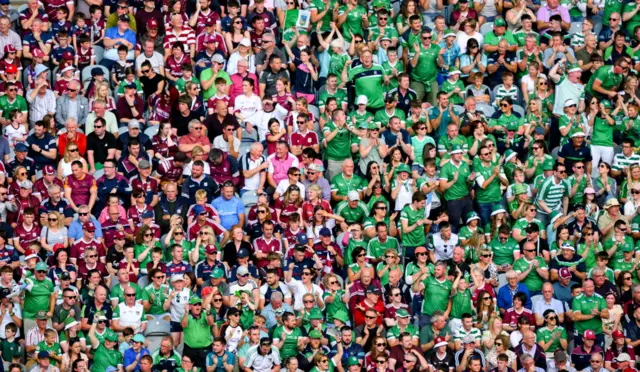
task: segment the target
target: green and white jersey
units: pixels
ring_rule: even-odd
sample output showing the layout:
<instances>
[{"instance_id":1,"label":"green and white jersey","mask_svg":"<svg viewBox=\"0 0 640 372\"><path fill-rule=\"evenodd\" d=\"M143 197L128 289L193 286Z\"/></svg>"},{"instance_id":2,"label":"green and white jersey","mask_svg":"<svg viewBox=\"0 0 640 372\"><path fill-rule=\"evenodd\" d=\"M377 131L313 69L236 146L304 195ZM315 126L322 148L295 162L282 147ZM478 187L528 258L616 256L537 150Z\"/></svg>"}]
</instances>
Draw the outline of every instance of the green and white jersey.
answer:
<instances>
[{"instance_id":1,"label":"green and white jersey","mask_svg":"<svg viewBox=\"0 0 640 372\"><path fill-rule=\"evenodd\" d=\"M461 326L456 330L454 332L454 338L457 340L461 340L463 339L467 336L472 336L474 339L479 340L482 338L482 333L480 329L473 327L469 330L467 330L462 326Z\"/></svg>"},{"instance_id":2,"label":"green and white jersey","mask_svg":"<svg viewBox=\"0 0 640 372\"><path fill-rule=\"evenodd\" d=\"M562 199L569 196L569 186L567 182L561 179L557 184L555 181L555 177L551 176L544 180L538 192L537 197L535 200L535 204L538 212L545 214L548 212L543 211L540 207L539 201L541 200L545 202L547 207L552 210L558 210L562 208Z\"/></svg>"},{"instance_id":3,"label":"green and white jersey","mask_svg":"<svg viewBox=\"0 0 640 372\"><path fill-rule=\"evenodd\" d=\"M398 326L397 323L396 325L392 327L387 331L386 335L387 339L391 340L392 339L398 339L401 333L402 333L406 332L410 334L412 338L416 338L416 340L419 336L418 328L413 325L409 324L406 328L401 330Z\"/></svg>"},{"instance_id":4,"label":"green and white jersey","mask_svg":"<svg viewBox=\"0 0 640 372\"><path fill-rule=\"evenodd\" d=\"M453 295L452 300L450 318L453 319L461 319L463 314L467 313L472 314L475 312L472 306L472 295L471 291L468 287L465 291L457 291L455 295ZM461 335L462 338L467 334L471 334L477 338L474 333L470 332ZM469 280L469 278L465 274L465 279ZM473 329L480 331L479 329L474 327ZM464 330L462 327L459 328Z\"/></svg>"},{"instance_id":5,"label":"green and white jersey","mask_svg":"<svg viewBox=\"0 0 640 372\"><path fill-rule=\"evenodd\" d=\"M356 174L354 174L350 177L347 178L343 172L333 177L331 181L331 192L337 192L337 196L347 196L349 191L355 191L362 192L366 186L366 183L364 179Z\"/></svg>"},{"instance_id":6,"label":"green and white jersey","mask_svg":"<svg viewBox=\"0 0 640 372\"><path fill-rule=\"evenodd\" d=\"M388 236L385 242L381 242L377 236L369 241L367 248L367 256L381 259L387 249L391 249L395 250L399 255L400 251L400 245L398 241L395 237Z\"/></svg>"},{"instance_id":7,"label":"green and white jersey","mask_svg":"<svg viewBox=\"0 0 640 372\"><path fill-rule=\"evenodd\" d=\"M496 100L501 100L506 97L510 97L515 100L514 101L518 99L518 93L519 89L514 85L511 86L511 88L507 88L502 84L500 84L497 89L496 91L496 95L495 96Z\"/></svg>"},{"instance_id":8,"label":"green and white jersey","mask_svg":"<svg viewBox=\"0 0 640 372\"><path fill-rule=\"evenodd\" d=\"M335 93L331 93L326 89L319 94L318 105L320 107L325 107L328 98L335 98L339 109L342 107L342 103L347 103L347 98L346 91L341 89L336 89Z\"/></svg>"},{"instance_id":9,"label":"green and white jersey","mask_svg":"<svg viewBox=\"0 0 640 372\"><path fill-rule=\"evenodd\" d=\"M148 313L154 315L163 314L167 312L163 309L164 302L168 296L169 290L169 285L163 284L156 290L152 282L151 284L147 285L142 292L141 297L142 301L148 301L151 303L151 307Z\"/></svg>"},{"instance_id":10,"label":"green and white jersey","mask_svg":"<svg viewBox=\"0 0 640 372\"><path fill-rule=\"evenodd\" d=\"M518 47L523 47L525 44L526 36L530 34L534 34L536 37L536 45L540 45L540 34L532 30L528 31L525 31L521 29L521 30L515 32L513 35ZM516 51L520 53L520 50Z\"/></svg>"},{"instance_id":11,"label":"green and white jersey","mask_svg":"<svg viewBox=\"0 0 640 372\"><path fill-rule=\"evenodd\" d=\"M601 311L607 308L605 299L597 293L595 293L591 296L587 296L583 293L573 298L572 305L572 310L575 312L579 311L582 315L589 315L593 309L597 309ZM591 319L582 321L574 321L576 331L580 334L587 330L591 330L598 334L603 334L602 325L602 319L598 316Z\"/></svg>"},{"instance_id":12,"label":"green and white jersey","mask_svg":"<svg viewBox=\"0 0 640 372\"><path fill-rule=\"evenodd\" d=\"M617 171L621 171L625 168L627 168L634 164L640 164L640 155L633 153L630 157L626 157L621 151L621 153L615 154L613 163L612 168Z\"/></svg>"},{"instance_id":13,"label":"green and white jersey","mask_svg":"<svg viewBox=\"0 0 640 372\"><path fill-rule=\"evenodd\" d=\"M373 64L370 68L366 68L361 64L349 70L348 76L348 80L354 82L356 96L365 95L368 99L368 108L377 109L384 106L384 100L383 77L384 72L383 67L377 64Z\"/></svg>"},{"instance_id":14,"label":"green and white jersey","mask_svg":"<svg viewBox=\"0 0 640 372\"><path fill-rule=\"evenodd\" d=\"M426 239L423 227L420 226L408 233L401 230L401 238L404 246L409 247L426 246ZM414 210L411 204L404 206L400 213L400 221L406 221L408 226L415 224L419 220L425 218L425 209Z\"/></svg>"},{"instance_id":15,"label":"green and white jersey","mask_svg":"<svg viewBox=\"0 0 640 372\"><path fill-rule=\"evenodd\" d=\"M368 215L368 210L366 205L363 201L358 201L356 208L352 208L347 204L349 204L348 200L342 200L338 205L335 213L345 219L347 223L356 223L354 222L362 223Z\"/></svg>"},{"instance_id":16,"label":"green and white jersey","mask_svg":"<svg viewBox=\"0 0 640 372\"><path fill-rule=\"evenodd\" d=\"M423 294L424 298L421 310L422 314L431 315L437 310L445 312L447 308L453 283L447 279L440 281L432 276L428 276L423 282L425 287Z\"/></svg>"}]
</instances>

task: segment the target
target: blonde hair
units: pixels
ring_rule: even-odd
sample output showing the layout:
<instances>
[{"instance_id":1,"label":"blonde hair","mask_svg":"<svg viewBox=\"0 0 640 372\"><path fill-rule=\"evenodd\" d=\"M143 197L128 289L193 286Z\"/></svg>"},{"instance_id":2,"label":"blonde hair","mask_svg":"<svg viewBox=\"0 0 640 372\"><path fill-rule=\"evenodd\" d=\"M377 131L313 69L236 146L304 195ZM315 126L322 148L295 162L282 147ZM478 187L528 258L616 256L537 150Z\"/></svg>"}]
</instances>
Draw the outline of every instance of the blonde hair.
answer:
<instances>
[{"instance_id":1,"label":"blonde hair","mask_svg":"<svg viewBox=\"0 0 640 372\"><path fill-rule=\"evenodd\" d=\"M55 215L57 219L57 221L56 228L60 229L64 227L64 220L62 216L59 212L55 211L49 211L47 215Z\"/></svg>"},{"instance_id":2,"label":"blonde hair","mask_svg":"<svg viewBox=\"0 0 640 372\"><path fill-rule=\"evenodd\" d=\"M80 160L81 158L80 154L79 153L79 146L74 142L67 142L63 158L66 163L69 163L70 161L70 156L71 152L69 150L72 146L78 149L78 151L74 152L77 154L78 158L73 160Z\"/></svg>"}]
</instances>

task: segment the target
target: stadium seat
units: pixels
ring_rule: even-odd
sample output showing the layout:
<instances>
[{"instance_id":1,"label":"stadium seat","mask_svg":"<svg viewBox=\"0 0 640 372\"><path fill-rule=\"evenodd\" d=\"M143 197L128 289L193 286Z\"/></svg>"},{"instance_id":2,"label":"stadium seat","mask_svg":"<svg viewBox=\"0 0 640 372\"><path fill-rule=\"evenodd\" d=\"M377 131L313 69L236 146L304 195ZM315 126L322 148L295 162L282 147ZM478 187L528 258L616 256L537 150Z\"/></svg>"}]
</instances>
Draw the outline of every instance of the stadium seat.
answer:
<instances>
[{"instance_id":1,"label":"stadium seat","mask_svg":"<svg viewBox=\"0 0 640 372\"><path fill-rule=\"evenodd\" d=\"M493 22L486 22L488 23L484 23L480 28L480 32L483 36L487 34L493 30Z\"/></svg>"}]
</instances>

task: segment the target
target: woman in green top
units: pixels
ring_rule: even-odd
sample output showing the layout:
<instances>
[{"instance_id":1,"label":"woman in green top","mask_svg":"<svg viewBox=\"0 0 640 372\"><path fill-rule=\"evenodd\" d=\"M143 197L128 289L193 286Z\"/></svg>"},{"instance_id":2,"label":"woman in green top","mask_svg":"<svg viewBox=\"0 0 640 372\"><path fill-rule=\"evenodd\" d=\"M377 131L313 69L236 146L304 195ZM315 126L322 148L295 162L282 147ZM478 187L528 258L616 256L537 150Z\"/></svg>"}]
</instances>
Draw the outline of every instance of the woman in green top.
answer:
<instances>
[{"instance_id":1,"label":"woman in green top","mask_svg":"<svg viewBox=\"0 0 640 372\"><path fill-rule=\"evenodd\" d=\"M188 255L188 259L191 264L194 265L198 262L206 257L206 247L210 245L214 245L217 249L217 253L216 260L221 260L221 251L219 247L217 242L215 233L211 227L207 225L202 227L199 232L197 238L191 242L192 248ZM185 252L183 252L183 257L185 256Z\"/></svg>"},{"instance_id":2,"label":"woman in green top","mask_svg":"<svg viewBox=\"0 0 640 372\"><path fill-rule=\"evenodd\" d=\"M392 271L397 270L402 274L402 266L400 265L400 261L398 253L395 249L390 248L384 252L383 261L379 262L376 268L377 275L380 280L381 285L386 286L389 282L389 273Z\"/></svg>"},{"instance_id":3,"label":"woman in green top","mask_svg":"<svg viewBox=\"0 0 640 372\"><path fill-rule=\"evenodd\" d=\"M366 252L367 242L363 239L362 226L359 224L354 224L349 227L349 231L343 235L343 244L348 241L343 253L344 261L344 265L347 266L351 265L354 261L353 262L352 254L356 247L363 247ZM307 235L310 236L310 234Z\"/></svg>"},{"instance_id":4,"label":"woman in green top","mask_svg":"<svg viewBox=\"0 0 640 372\"><path fill-rule=\"evenodd\" d=\"M412 165L412 172L415 178L424 174L424 168L423 170L424 162L423 151L426 144L431 144L436 145L436 144L433 138L427 135L428 124L424 122L418 122L414 123L412 127L415 135L411 137L411 144L413 148L414 154L414 161Z\"/></svg>"},{"instance_id":5,"label":"woman in green top","mask_svg":"<svg viewBox=\"0 0 640 372\"><path fill-rule=\"evenodd\" d=\"M392 222L390 217L388 213L389 209L389 205L386 201L378 200L373 203L370 212L370 217L365 218L364 229L366 236L370 239L374 238L377 234L376 223L382 222L386 224L388 228L388 235L393 236L397 236L397 231L396 224ZM393 215L397 214L395 211Z\"/></svg>"},{"instance_id":6,"label":"woman in green top","mask_svg":"<svg viewBox=\"0 0 640 372\"><path fill-rule=\"evenodd\" d=\"M392 192L389 188L392 180L396 174L396 170L401 164L405 164L404 157L402 151L399 147L394 147L389 154L389 158L390 160L388 164L384 167L385 171L384 175L385 181L387 188L387 192Z\"/></svg>"},{"instance_id":7,"label":"woman in green top","mask_svg":"<svg viewBox=\"0 0 640 372\"><path fill-rule=\"evenodd\" d=\"M331 358L323 353L321 351L315 355L313 359L313 363L314 367L309 372L332 372L336 370L336 366L342 358L343 352L342 342L338 343L337 344L338 353Z\"/></svg>"},{"instance_id":8,"label":"woman in green top","mask_svg":"<svg viewBox=\"0 0 640 372\"><path fill-rule=\"evenodd\" d=\"M297 27L295 33L293 30L296 25L297 21L299 17L300 10L298 8L298 2L294 0L286 0L286 8L284 12L277 12L279 21L278 24L281 25L283 40L287 42L293 39L295 35L298 32Z\"/></svg>"},{"instance_id":9,"label":"woman in green top","mask_svg":"<svg viewBox=\"0 0 640 372\"><path fill-rule=\"evenodd\" d=\"M598 172L599 176L593 179L592 183L594 188L596 192L596 200L599 205L604 205L607 200L614 198L616 198L617 192L617 182L610 176L611 168L610 164L606 162L601 162L598 167Z\"/></svg>"},{"instance_id":10,"label":"woman in green top","mask_svg":"<svg viewBox=\"0 0 640 372\"><path fill-rule=\"evenodd\" d=\"M578 132L587 133L587 124L584 119L584 117L577 112L577 103L571 100L567 100L564 104L563 110L564 114L559 118L559 129L561 136L560 147L567 143L573 134Z\"/></svg>"},{"instance_id":11,"label":"woman in green top","mask_svg":"<svg viewBox=\"0 0 640 372\"><path fill-rule=\"evenodd\" d=\"M559 319L556 313L551 308L543 312L544 324L536 333L538 344L542 349L546 353L547 357L552 356L555 351L559 349L567 351L568 343L566 331L563 327L559 325Z\"/></svg>"},{"instance_id":12,"label":"woman in green top","mask_svg":"<svg viewBox=\"0 0 640 372\"><path fill-rule=\"evenodd\" d=\"M523 121L523 123L527 129L527 133L532 137L537 126L545 129L545 133L548 133L549 129L550 122L548 114L545 111L542 102L540 98L535 97L530 99L529 104L528 102L527 112ZM546 79L538 79L538 84L546 82Z\"/></svg>"},{"instance_id":13,"label":"woman in green top","mask_svg":"<svg viewBox=\"0 0 640 372\"><path fill-rule=\"evenodd\" d=\"M541 109L543 113L550 117L551 113L553 110L553 106L555 102L555 97L553 92L550 88L547 79L543 77L538 77L534 91L533 97L539 99L541 102ZM530 101L534 98L530 97Z\"/></svg>"},{"instance_id":14,"label":"woman in green top","mask_svg":"<svg viewBox=\"0 0 640 372\"><path fill-rule=\"evenodd\" d=\"M358 246L353 250L351 254L352 260L352 264L348 266L348 281L353 283L357 280L359 280L363 271L366 270L370 271L373 277L373 266L367 262L366 257L366 250L362 247Z\"/></svg>"},{"instance_id":15,"label":"woman in green top","mask_svg":"<svg viewBox=\"0 0 640 372\"><path fill-rule=\"evenodd\" d=\"M491 213L489 223L485 227L485 237L488 245L492 239L497 237L500 228L504 225L511 229L511 224L507 216L507 212L500 206L494 209Z\"/></svg>"},{"instance_id":16,"label":"woman in green top","mask_svg":"<svg viewBox=\"0 0 640 372\"><path fill-rule=\"evenodd\" d=\"M604 251L603 245L596 237L590 226L585 226L582 231L583 242L579 243L577 247L577 254L582 257L585 261L585 265L588 273L592 268L596 267L596 257L598 253Z\"/></svg>"},{"instance_id":17,"label":"woman in green top","mask_svg":"<svg viewBox=\"0 0 640 372\"><path fill-rule=\"evenodd\" d=\"M418 7L418 3L414 0L410 0L402 3L399 13L396 19L396 28L399 35L403 35L410 27L409 18L413 15L418 15L422 20L422 15ZM411 42L408 39L407 42Z\"/></svg>"},{"instance_id":18,"label":"woman in green top","mask_svg":"<svg viewBox=\"0 0 640 372\"><path fill-rule=\"evenodd\" d=\"M170 253L168 248L174 245L180 245L183 249L183 260L188 261L189 258L188 253L192 251L193 245L187 239L181 224L174 224L172 223L170 231L166 235L164 239L164 246L167 247L167 254L165 257L167 259Z\"/></svg>"},{"instance_id":19,"label":"woman in green top","mask_svg":"<svg viewBox=\"0 0 640 372\"><path fill-rule=\"evenodd\" d=\"M325 318L327 324L333 324L334 315L341 310L348 314L349 312L346 305L347 301L342 300L346 292L341 288L341 283L338 279L337 275L330 273L323 278L323 282L325 291L322 295L322 298L325 304Z\"/></svg>"},{"instance_id":20,"label":"woman in green top","mask_svg":"<svg viewBox=\"0 0 640 372\"><path fill-rule=\"evenodd\" d=\"M631 185L635 183L640 183L640 165L636 164L629 165L629 172L624 176L626 176L621 184L619 192L619 200L620 204L624 205L628 200L628 196L630 192Z\"/></svg>"},{"instance_id":21,"label":"woman in green top","mask_svg":"<svg viewBox=\"0 0 640 372\"><path fill-rule=\"evenodd\" d=\"M570 240L570 236L569 229L567 225L562 225L557 228L556 233L556 239L551 244L549 248L551 258L553 258L559 253L562 246L565 242L570 242L573 246L573 244Z\"/></svg>"},{"instance_id":22,"label":"woman in green top","mask_svg":"<svg viewBox=\"0 0 640 372\"><path fill-rule=\"evenodd\" d=\"M156 247L161 247L160 242L157 240L155 238L151 227L145 225L140 228L134 240L135 244L134 249L136 258L139 264L139 268L146 268L147 263L151 262L151 250Z\"/></svg>"},{"instance_id":23,"label":"woman in green top","mask_svg":"<svg viewBox=\"0 0 640 372\"><path fill-rule=\"evenodd\" d=\"M471 236L467 239L467 243L464 245L465 253L465 259L466 261L474 264L479 262L479 252L487 247L486 244L486 240L484 231L480 227L470 235Z\"/></svg>"}]
</instances>

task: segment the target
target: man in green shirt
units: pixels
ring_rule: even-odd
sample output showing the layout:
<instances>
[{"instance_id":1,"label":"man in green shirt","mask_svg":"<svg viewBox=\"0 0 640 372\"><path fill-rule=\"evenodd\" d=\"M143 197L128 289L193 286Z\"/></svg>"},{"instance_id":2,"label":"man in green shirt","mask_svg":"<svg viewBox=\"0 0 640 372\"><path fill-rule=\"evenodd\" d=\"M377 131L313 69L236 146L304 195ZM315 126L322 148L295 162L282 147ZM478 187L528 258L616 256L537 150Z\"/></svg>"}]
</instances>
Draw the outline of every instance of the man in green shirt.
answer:
<instances>
[{"instance_id":1,"label":"man in green shirt","mask_svg":"<svg viewBox=\"0 0 640 372\"><path fill-rule=\"evenodd\" d=\"M601 161L611 165L614 157L614 146L613 135L616 124L615 120L611 115L612 104L607 100L603 100L600 104L600 109L593 122L593 129L591 142L592 162L594 164L599 164ZM599 171L597 167L592 167L591 177L595 178L599 177Z\"/></svg>"},{"instance_id":2,"label":"man in green shirt","mask_svg":"<svg viewBox=\"0 0 640 372\"><path fill-rule=\"evenodd\" d=\"M517 242L510 236L511 232L508 226L502 225L499 230L497 239L493 238L490 243L490 246L493 253L493 262L498 268L498 272L505 272L511 269L514 261L520 257L520 248Z\"/></svg>"},{"instance_id":3,"label":"man in green shirt","mask_svg":"<svg viewBox=\"0 0 640 372\"><path fill-rule=\"evenodd\" d=\"M405 332L410 334L413 342L417 344L419 340L418 335L418 329L413 325L409 323L410 319L410 315L406 309L402 308L396 311L396 317L397 323L387 331L386 335L390 348L398 344L400 334Z\"/></svg>"},{"instance_id":4,"label":"man in green shirt","mask_svg":"<svg viewBox=\"0 0 640 372\"><path fill-rule=\"evenodd\" d=\"M189 356L196 366L200 368L204 368L206 358L210 350L213 340L211 328L214 324L214 319L212 314L206 309L203 310L203 301L197 296L192 296L189 300L189 304L185 306L185 312L181 320L181 325L183 329L184 337L184 346L183 355Z\"/></svg>"},{"instance_id":5,"label":"man in green shirt","mask_svg":"<svg viewBox=\"0 0 640 372\"><path fill-rule=\"evenodd\" d=\"M586 279L583 283L583 292L572 300L573 319L577 334L582 335L587 330L592 330L596 335L596 343L600 345L604 345L604 334L602 328L602 319L609 319L609 312L604 298L595 292L595 286L592 279ZM576 345L582 345L582 339L580 336L575 338Z\"/></svg>"},{"instance_id":6,"label":"man in green shirt","mask_svg":"<svg viewBox=\"0 0 640 372\"><path fill-rule=\"evenodd\" d=\"M419 246L426 246L426 236L424 232L425 215L426 195L421 191L416 191L412 197L412 203L404 206L400 213L401 233L401 238L404 249L404 257L409 260L413 260L415 256L415 249Z\"/></svg>"},{"instance_id":7,"label":"man in green shirt","mask_svg":"<svg viewBox=\"0 0 640 372\"><path fill-rule=\"evenodd\" d=\"M478 164L474 164L473 170L476 175L475 181L476 183L476 193L475 197L478 204L479 215L483 224L489 223L493 207L502 201L502 194L501 185L508 186L509 182L502 168L500 163L494 165L492 162L493 151L487 145L480 148L479 153L481 162Z\"/></svg>"},{"instance_id":8,"label":"man in green shirt","mask_svg":"<svg viewBox=\"0 0 640 372\"><path fill-rule=\"evenodd\" d=\"M112 366L117 368L119 372L123 372L123 357L119 350L115 348L118 340L116 333L109 329L105 332L104 341L100 342L96 336L96 330L97 322L93 322L88 335L91 342L91 346L94 350L93 357L93 366L91 370L93 372L105 372L108 367Z\"/></svg>"},{"instance_id":9,"label":"man in green shirt","mask_svg":"<svg viewBox=\"0 0 640 372\"><path fill-rule=\"evenodd\" d=\"M381 65L373 63L373 56L371 52L367 50L361 54L361 64L350 69L347 74L347 69L343 69L342 76L343 81L350 81L354 83L356 96L365 95L368 99L368 108L373 109L381 109L384 105L384 95L383 80L384 71Z\"/></svg>"},{"instance_id":10,"label":"man in green shirt","mask_svg":"<svg viewBox=\"0 0 640 372\"><path fill-rule=\"evenodd\" d=\"M345 159L342 163L341 168L342 172L331 178L331 189L332 199L334 202L338 202L347 200L347 196L350 191L356 191L360 196L367 184L364 179L358 175L354 173L355 163L350 159Z\"/></svg>"},{"instance_id":11,"label":"man in green shirt","mask_svg":"<svg viewBox=\"0 0 640 372\"><path fill-rule=\"evenodd\" d=\"M356 224L362 224L364 220L368 215L368 209L365 203L360 200L359 193L354 190L350 190L348 194L347 199L342 201L337 205L335 213L339 216L345 219L345 223L348 225Z\"/></svg>"},{"instance_id":12,"label":"man in green shirt","mask_svg":"<svg viewBox=\"0 0 640 372\"><path fill-rule=\"evenodd\" d=\"M27 103L24 97L17 95L17 86L13 83L7 83L6 88L6 94L0 97L0 122L4 125L10 124L6 120L10 119L9 114L14 110L18 110L24 114L28 113Z\"/></svg>"},{"instance_id":13,"label":"man in green shirt","mask_svg":"<svg viewBox=\"0 0 640 372\"><path fill-rule=\"evenodd\" d=\"M440 311L445 312L449 306L451 291L453 284L446 276L447 266L445 262L440 261L436 263L433 276L428 276L421 282L413 284L413 291L416 293L423 292L424 299L419 320L419 327L427 327L431 322L431 317L435 311Z\"/></svg>"},{"instance_id":14,"label":"man in green shirt","mask_svg":"<svg viewBox=\"0 0 640 372\"><path fill-rule=\"evenodd\" d=\"M369 241L367 248L367 255L372 263L377 263L384 260L383 254L388 249L394 249L400 255L400 244L396 238L388 235L388 227L384 222L380 222L375 225L376 231L376 236Z\"/></svg>"},{"instance_id":15,"label":"man in green shirt","mask_svg":"<svg viewBox=\"0 0 640 372\"><path fill-rule=\"evenodd\" d=\"M437 75L438 67L444 65L444 61L442 55L446 52L446 48L442 48L437 44L432 43L432 32L430 28L424 28L421 33L421 43L416 43L412 45L408 45L409 50L408 52L409 62L412 68L411 73L412 80L410 86L416 93L418 101L422 101L425 95L428 94L427 101L434 105L436 104L436 99L438 91Z\"/></svg>"},{"instance_id":16,"label":"man in green shirt","mask_svg":"<svg viewBox=\"0 0 640 372\"><path fill-rule=\"evenodd\" d=\"M534 243L528 241L523 244L522 250L524 255L513 263L513 270L518 274L517 281L525 284L528 288L532 296L540 293L543 283L547 280L549 280L549 273L548 266L542 257L536 254L536 248Z\"/></svg>"},{"instance_id":17,"label":"man in green shirt","mask_svg":"<svg viewBox=\"0 0 640 372\"><path fill-rule=\"evenodd\" d=\"M325 175L327 179L331 179L339 173L341 169L344 160L351 157L351 139L355 128L347 123L345 112L341 108L332 112L332 120L326 123L323 129L324 140L323 143L326 148L325 153L328 166Z\"/></svg>"},{"instance_id":18,"label":"man in green shirt","mask_svg":"<svg viewBox=\"0 0 640 372\"><path fill-rule=\"evenodd\" d=\"M48 311L47 315L49 318L52 316L56 301L56 294L54 291L54 285L50 278L47 277L47 273L49 268L44 262L38 262L35 267L35 275L25 279L26 284L24 302L24 319L28 319L33 320L37 312L41 310Z\"/></svg>"},{"instance_id":19,"label":"man in green shirt","mask_svg":"<svg viewBox=\"0 0 640 372\"><path fill-rule=\"evenodd\" d=\"M338 78L334 73L329 73L325 85L325 89L319 93L318 102L318 106L321 113L325 113L325 107L327 99L332 97L336 99L336 103L340 109L345 110L347 109L347 95L345 89L338 89Z\"/></svg>"},{"instance_id":20,"label":"man in green shirt","mask_svg":"<svg viewBox=\"0 0 640 372\"><path fill-rule=\"evenodd\" d=\"M346 41L350 42L353 35L357 35L364 36L364 28L369 28L369 20L367 10L362 6L358 4L358 0L348 0L348 4L333 8L334 14L334 20L337 15L337 26L341 28L342 34Z\"/></svg>"},{"instance_id":21,"label":"man in green shirt","mask_svg":"<svg viewBox=\"0 0 640 372\"><path fill-rule=\"evenodd\" d=\"M590 102L590 96L596 96L599 100L606 99L615 99L618 91L621 88L620 85L624 78L624 74L629 71L629 64L622 56L615 60L613 67L610 65L606 65L599 68L594 72L589 81L585 86L585 91L588 95L585 100L585 102Z\"/></svg>"},{"instance_id":22,"label":"man in green shirt","mask_svg":"<svg viewBox=\"0 0 640 372\"><path fill-rule=\"evenodd\" d=\"M303 344L306 340L302 333L301 328L297 326L296 316L290 312L285 312L282 316L282 325L275 328L273 332L273 345L279 349L281 359L285 360L289 357L297 355L299 346Z\"/></svg>"},{"instance_id":23,"label":"man in green shirt","mask_svg":"<svg viewBox=\"0 0 640 372\"><path fill-rule=\"evenodd\" d=\"M454 233L459 231L461 217L473 211L473 206L469 194L469 183L474 182L476 175L471 172L468 163L462 161L464 151L462 145L458 144L454 144L450 153L451 159L442 168L440 174L440 187L444 192L444 198L447 202L447 212L449 216L449 221L453 227Z\"/></svg>"},{"instance_id":24,"label":"man in green shirt","mask_svg":"<svg viewBox=\"0 0 640 372\"><path fill-rule=\"evenodd\" d=\"M567 174L565 165L561 163L555 163L553 175L545 179L541 184L535 202L537 209L536 218L546 227L550 221L550 216L553 211L561 211L567 216L568 210L570 190L569 184L565 181Z\"/></svg>"}]
</instances>

